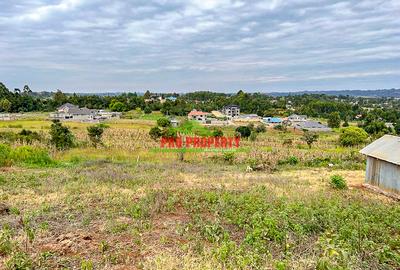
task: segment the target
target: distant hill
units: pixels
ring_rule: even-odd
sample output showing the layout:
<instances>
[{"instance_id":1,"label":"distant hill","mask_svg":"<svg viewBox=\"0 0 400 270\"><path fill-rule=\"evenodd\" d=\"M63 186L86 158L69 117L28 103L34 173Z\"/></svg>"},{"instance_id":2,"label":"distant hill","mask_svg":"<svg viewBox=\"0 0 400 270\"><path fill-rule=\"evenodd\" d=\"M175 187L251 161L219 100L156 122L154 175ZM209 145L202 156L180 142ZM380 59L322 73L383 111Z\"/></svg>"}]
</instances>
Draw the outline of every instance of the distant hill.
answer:
<instances>
[{"instance_id":1,"label":"distant hill","mask_svg":"<svg viewBox=\"0 0 400 270\"><path fill-rule=\"evenodd\" d=\"M400 89L383 89L381 90L343 90L321 91L311 91L289 92L276 92L268 93L269 95L274 96L283 96L293 95L316 94L322 94L336 96L343 96L366 97L389 97L400 98Z\"/></svg>"}]
</instances>

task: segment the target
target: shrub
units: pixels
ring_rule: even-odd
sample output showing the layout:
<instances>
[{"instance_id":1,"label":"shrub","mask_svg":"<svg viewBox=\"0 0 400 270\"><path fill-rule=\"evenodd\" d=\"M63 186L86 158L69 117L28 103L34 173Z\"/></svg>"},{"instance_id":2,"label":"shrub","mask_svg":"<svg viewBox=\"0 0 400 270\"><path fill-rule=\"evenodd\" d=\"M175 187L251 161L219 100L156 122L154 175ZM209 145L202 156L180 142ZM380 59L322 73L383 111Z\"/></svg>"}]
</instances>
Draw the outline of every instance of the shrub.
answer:
<instances>
[{"instance_id":1,"label":"shrub","mask_svg":"<svg viewBox=\"0 0 400 270\"><path fill-rule=\"evenodd\" d=\"M283 165L288 164L293 166L298 164L299 163L299 159L298 158L294 156L291 156L286 159L278 161L278 162L279 165Z\"/></svg>"},{"instance_id":2,"label":"shrub","mask_svg":"<svg viewBox=\"0 0 400 270\"><path fill-rule=\"evenodd\" d=\"M159 118L157 121L157 125L160 127L167 128L165 127L170 127L171 125L171 121L169 119L165 118Z\"/></svg>"},{"instance_id":3,"label":"shrub","mask_svg":"<svg viewBox=\"0 0 400 270\"><path fill-rule=\"evenodd\" d=\"M13 160L18 163L23 163L31 165L36 165L45 166L50 165L54 163L52 159L50 157L47 151L43 149L36 148L29 146L21 146L12 151L10 155L11 155L12 160Z\"/></svg>"},{"instance_id":4,"label":"shrub","mask_svg":"<svg viewBox=\"0 0 400 270\"><path fill-rule=\"evenodd\" d=\"M152 113L152 109L150 107L146 106L144 110L144 113L147 114L151 114Z\"/></svg>"},{"instance_id":5,"label":"shrub","mask_svg":"<svg viewBox=\"0 0 400 270\"><path fill-rule=\"evenodd\" d=\"M101 143L101 138L104 131L104 128L100 126L91 126L87 128L89 138L91 142L94 147L98 147L96 146Z\"/></svg>"},{"instance_id":6,"label":"shrub","mask_svg":"<svg viewBox=\"0 0 400 270\"><path fill-rule=\"evenodd\" d=\"M244 138L248 138L251 134L251 129L247 126L241 126L237 128L236 129L235 131L240 134L240 137Z\"/></svg>"},{"instance_id":7,"label":"shrub","mask_svg":"<svg viewBox=\"0 0 400 270\"><path fill-rule=\"evenodd\" d=\"M215 129L214 131L213 129L212 136L216 137L220 137L224 136L224 134L222 130L220 129Z\"/></svg>"},{"instance_id":8,"label":"shrub","mask_svg":"<svg viewBox=\"0 0 400 270\"><path fill-rule=\"evenodd\" d=\"M154 140L156 140L161 137L162 133L162 130L158 127L154 127L150 129L149 133L150 137Z\"/></svg>"},{"instance_id":9,"label":"shrub","mask_svg":"<svg viewBox=\"0 0 400 270\"><path fill-rule=\"evenodd\" d=\"M252 131L249 137L249 140L253 142L256 141L257 137L257 133L253 131L253 133Z\"/></svg>"},{"instance_id":10,"label":"shrub","mask_svg":"<svg viewBox=\"0 0 400 270\"><path fill-rule=\"evenodd\" d=\"M347 187L347 183L345 179L342 176L338 175L332 175L330 179L331 186L336 189L346 189Z\"/></svg>"},{"instance_id":11,"label":"shrub","mask_svg":"<svg viewBox=\"0 0 400 270\"><path fill-rule=\"evenodd\" d=\"M12 231L8 228L6 226L1 230L0 231L0 256L3 256L8 255L12 252L13 248L12 237Z\"/></svg>"},{"instance_id":12,"label":"shrub","mask_svg":"<svg viewBox=\"0 0 400 270\"><path fill-rule=\"evenodd\" d=\"M6 269L13 269L24 270L33 269L33 265L32 261L27 254L17 251L19 252L14 252L10 258L6 261L5 266L6 264Z\"/></svg>"},{"instance_id":13,"label":"shrub","mask_svg":"<svg viewBox=\"0 0 400 270\"><path fill-rule=\"evenodd\" d=\"M257 126L255 130L257 133L265 133L266 131L266 126L263 124L261 124Z\"/></svg>"},{"instance_id":14,"label":"shrub","mask_svg":"<svg viewBox=\"0 0 400 270\"><path fill-rule=\"evenodd\" d=\"M279 125L275 125L274 128L276 130L282 131L285 132L287 131L287 125L283 124L277 124Z\"/></svg>"},{"instance_id":15,"label":"shrub","mask_svg":"<svg viewBox=\"0 0 400 270\"><path fill-rule=\"evenodd\" d=\"M8 145L2 144L0 144L0 166L7 166L11 164L10 153L11 155L11 149Z\"/></svg>"},{"instance_id":16,"label":"shrub","mask_svg":"<svg viewBox=\"0 0 400 270\"><path fill-rule=\"evenodd\" d=\"M293 143L293 139L289 138L285 139L284 138L283 145L284 146L292 146Z\"/></svg>"},{"instance_id":17,"label":"shrub","mask_svg":"<svg viewBox=\"0 0 400 270\"><path fill-rule=\"evenodd\" d=\"M339 137L339 143L343 146L347 147L354 146L364 143L365 143L368 138L368 136L367 132L360 128L356 127L350 127L346 128L343 128Z\"/></svg>"},{"instance_id":18,"label":"shrub","mask_svg":"<svg viewBox=\"0 0 400 270\"><path fill-rule=\"evenodd\" d=\"M53 120L53 122L50 129L50 134L51 138L50 141L56 148L60 150L64 150L73 147L74 143L74 137L70 130L69 131L68 127L63 126L59 120Z\"/></svg>"},{"instance_id":19,"label":"shrub","mask_svg":"<svg viewBox=\"0 0 400 270\"><path fill-rule=\"evenodd\" d=\"M22 143L26 142L24 143L30 144L34 141L41 141L41 136L37 132L29 130L23 129L22 130L17 136Z\"/></svg>"},{"instance_id":20,"label":"shrub","mask_svg":"<svg viewBox=\"0 0 400 270\"><path fill-rule=\"evenodd\" d=\"M291 165L297 165L299 163L299 159L298 158L294 156L290 156L287 160L287 163Z\"/></svg>"},{"instance_id":21,"label":"shrub","mask_svg":"<svg viewBox=\"0 0 400 270\"><path fill-rule=\"evenodd\" d=\"M319 135L313 132L307 131L305 131L302 137L302 140L306 142L310 149L311 149L313 143L317 141L319 137Z\"/></svg>"},{"instance_id":22,"label":"shrub","mask_svg":"<svg viewBox=\"0 0 400 270\"><path fill-rule=\"evenodd\" d=\"M162 131L162 136L168 138L176 138L177 136L177 130L173 128L169 127L171 128L167 128Z\"/></svg>"},{"instance_id":23,"label":"shrub","mask_svg":"<svg viewBox=\"0 0 400 270\"><path fill-rule=\"evenodd\" d=\"M16 133L9 131L3 131L5 132L0 132L0 140L7 142L12 143L16 141L18 135Z\"/></svg>"},{"instance_id":24,"label":"shrub","mask_svg":"<svg viewBox=\"0 0 400 270\"><path fill-rule=\"evenodd\" d=\"M230 164L232 164L235 158L235 153L233 152L225 152L224 151L223 156L224 161Z\"/></svg>"}]
</instances>

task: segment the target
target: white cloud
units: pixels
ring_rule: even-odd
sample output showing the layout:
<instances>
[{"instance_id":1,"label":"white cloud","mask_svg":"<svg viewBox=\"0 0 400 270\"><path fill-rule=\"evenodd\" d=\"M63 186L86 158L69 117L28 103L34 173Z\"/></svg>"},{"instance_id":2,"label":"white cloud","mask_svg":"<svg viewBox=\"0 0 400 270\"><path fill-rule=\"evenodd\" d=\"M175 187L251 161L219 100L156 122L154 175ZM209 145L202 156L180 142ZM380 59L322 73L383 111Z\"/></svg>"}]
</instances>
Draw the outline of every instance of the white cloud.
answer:
<instances>
[{"instance_id":1,"label":"white cloud","mask_svg":"<svg viewBox=\"0 0 400 270\"><path fill-rule=\"evenodd\" d=\"M17 16L16 18L23 21L26 20L39 21L44 19L49 15L50 15L55 12L63 12L71 10L77 7L82 4L83 4L84 0L61 0L58 4L52 5L47 5L41 6L24 14Z\"/></svg>"},{"instance_id":2,"label":"white cloud","mask_svg":"<svg viewBox=\"0 0 400 270\"><path fill-rule=\"evenodd\" d=\"M153 85L193 85L200 82L205 87L220 81L227 88L232 88L239 83L243 83L240 87L260 87L266 84L285 85L309 82L334 82L339 80L391 78L391 82L400 83L400 79L394 80L400 67L400 49L397 45L400 41L400 18L396 12L400 7L399 0L355 0L343 1L317 0L274 0L270 1L256 0L252 1L234 0L163 0L133 1L113 0L23 0L17 1L5 0L0 3L0 60L2 64L2 76L22 74L36 81L40 76L32 77L30 70L55 75L62 68L64 76L77 73L91 77L94 71L103 73L102 79L116 83L116 88L123 81L131 82L132 76L144 84L150 79Z\"/></svg>"}]
</instances>

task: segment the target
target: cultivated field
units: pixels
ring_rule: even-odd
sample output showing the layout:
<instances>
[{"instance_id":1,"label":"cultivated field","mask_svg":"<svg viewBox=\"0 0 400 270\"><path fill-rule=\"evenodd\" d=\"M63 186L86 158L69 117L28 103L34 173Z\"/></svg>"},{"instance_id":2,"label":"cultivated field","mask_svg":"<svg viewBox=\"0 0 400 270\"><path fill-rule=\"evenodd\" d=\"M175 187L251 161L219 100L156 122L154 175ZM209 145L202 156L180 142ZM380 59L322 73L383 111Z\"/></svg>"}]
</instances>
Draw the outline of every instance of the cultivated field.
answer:
<instances>
[{"instance_id":1,"label":"cultivated field","mask_svg":"<svg viewBox=\"0 0 400 270\"><path fill-rule=\"evenodd\" d=\"M343 148L338 146L338 133L322 134L310 150L301 139L301 132L272 130L259 134L255 142L243 140L239 151L233 154L215 153L185 153L183 162L179 161L177 153L162 153L150 150L159 147L159 143L152 140L148 134L159 114L144 117L134 116L109 123L103 137L103 145L97 148L89 146L86 128L89 124L66 122L78 141L77 147L64 151L59 151L49 146L46 141L33 142L33 147L44 149L50 153L51 162L14 161L3 165L0 174L0 269L400 269L400 207L398 203L363 189L365 160L358 152L359 148ZM38 132L46 139L51 123L42 114L28 115L22 120L0 122L0 132L18 132L24 128ZM330 187L331 175L342 175L347 181L349 189L339 190ZM246 172L247 167L255 164L262 165L263 170ZM234 135L234 128L224 128L224 134ZM14 141L11 148L19 148L23 142Z\"/></svg>"}]
</instances>

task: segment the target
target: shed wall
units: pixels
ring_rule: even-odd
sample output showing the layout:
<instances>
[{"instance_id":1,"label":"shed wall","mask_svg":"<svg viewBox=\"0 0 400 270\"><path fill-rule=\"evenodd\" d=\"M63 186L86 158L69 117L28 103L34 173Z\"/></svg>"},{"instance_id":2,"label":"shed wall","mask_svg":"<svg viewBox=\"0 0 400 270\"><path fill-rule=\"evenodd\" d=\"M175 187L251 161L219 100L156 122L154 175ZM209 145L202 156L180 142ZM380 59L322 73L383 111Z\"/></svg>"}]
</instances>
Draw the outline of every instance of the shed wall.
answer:
<instances>
[{"instance_id":1,"label":"shed wall","mask_svg":"<svg viewBox=\"0 0 400 270\"><path fill-rule=\"evenodd\" d=\"M368 183L372 185L398 193L400 193L400 166L381 160L371 157L367 157L366 181Z\"/></svg>"}]
</instances>

